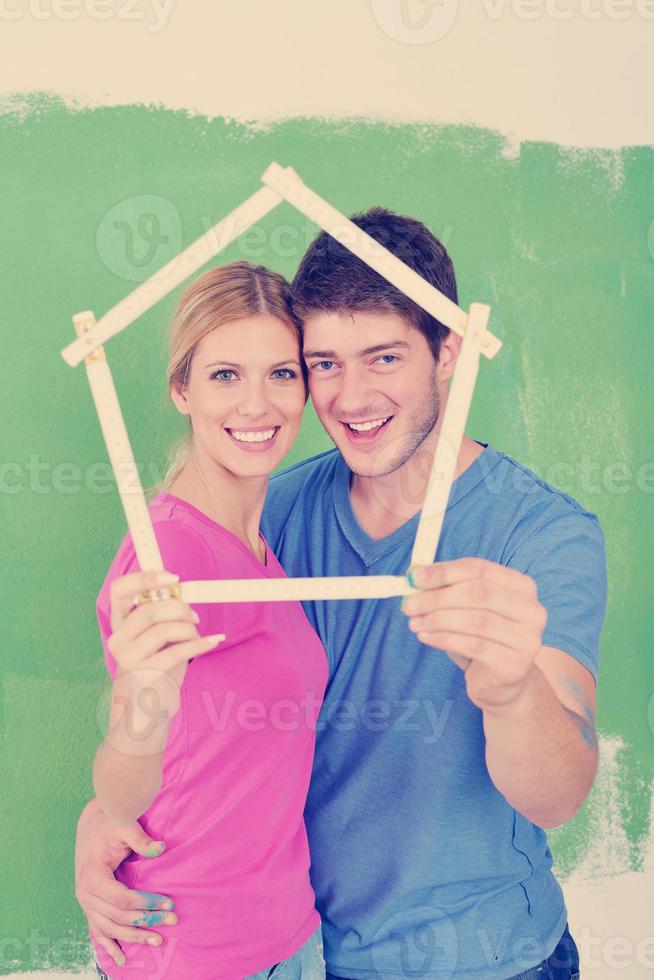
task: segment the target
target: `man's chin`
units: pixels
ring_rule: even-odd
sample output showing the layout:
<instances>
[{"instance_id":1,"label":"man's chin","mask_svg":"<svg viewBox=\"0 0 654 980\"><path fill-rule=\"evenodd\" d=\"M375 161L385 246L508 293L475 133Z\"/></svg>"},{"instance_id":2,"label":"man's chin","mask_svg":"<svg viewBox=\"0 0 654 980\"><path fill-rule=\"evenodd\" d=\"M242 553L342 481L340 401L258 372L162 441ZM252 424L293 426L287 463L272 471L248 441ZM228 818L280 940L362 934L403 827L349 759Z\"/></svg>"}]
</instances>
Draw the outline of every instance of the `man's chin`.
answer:
<instances>
[{"instance_id":1,"label":"man's chin","mask_svg":"<svg viewBox=\"0 0 654 980\"><path fill-rule=\"evenodd\" d=\"M385 476L393 472L402 465L402 461L395 458L390 458L384 453L368 454L364 452L353 450L350 445L341 446L337 443L336 445L351 473L364 478L372 478Z\"/></svg>"}]
</instances>

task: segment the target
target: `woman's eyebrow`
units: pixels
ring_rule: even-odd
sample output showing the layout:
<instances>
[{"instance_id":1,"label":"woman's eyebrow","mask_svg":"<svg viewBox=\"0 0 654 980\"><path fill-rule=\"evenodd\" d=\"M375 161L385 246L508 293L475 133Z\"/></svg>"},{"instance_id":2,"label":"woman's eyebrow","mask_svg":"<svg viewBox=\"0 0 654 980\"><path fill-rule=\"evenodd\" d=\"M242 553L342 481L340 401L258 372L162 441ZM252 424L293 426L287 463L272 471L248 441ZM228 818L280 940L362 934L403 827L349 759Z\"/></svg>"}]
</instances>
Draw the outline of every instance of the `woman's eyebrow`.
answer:
<instances>
[{"instance_id":1,"label":"woman's eyebrow","mask_svg":"<svg viewBox=\"0 0 654 980\"><path fill-rule=\"evenodd\" d=\"M240 368L243 366L233 362L229 362L225 360L213 362L205 365L205 368L213 367L218 365L236 368ZM275 363L275 364L269 366L273 369L288 364L294 364L301 366L299 360L292 358Z\"/></svg>"}]
</instances>

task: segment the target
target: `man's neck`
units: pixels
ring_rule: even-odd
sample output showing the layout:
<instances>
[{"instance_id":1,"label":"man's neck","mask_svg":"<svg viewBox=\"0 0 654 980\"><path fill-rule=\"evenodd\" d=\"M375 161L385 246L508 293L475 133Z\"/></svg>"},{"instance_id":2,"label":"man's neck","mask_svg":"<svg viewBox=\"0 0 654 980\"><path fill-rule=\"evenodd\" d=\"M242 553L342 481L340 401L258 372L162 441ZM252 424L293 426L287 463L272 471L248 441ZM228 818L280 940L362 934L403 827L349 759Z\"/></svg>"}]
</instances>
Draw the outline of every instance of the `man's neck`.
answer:
<instances>
[{"instance_id":1,"label":"man's neck","mask_svg":"<svg viewBox=\"0 0 654 980\"><path fill-rule=\"evenodd\" d=\"M433 456L433 447L423 444L402 467L392 473L379 477L362 477L352 473L350 481L350 500L353 512L362 529L374 540L379 540L391 534L414 516L421 509L427 489ZM454 478L458 478L484 451L484 447L464 435L458 458Z\"/></svg>"}]
</instances>

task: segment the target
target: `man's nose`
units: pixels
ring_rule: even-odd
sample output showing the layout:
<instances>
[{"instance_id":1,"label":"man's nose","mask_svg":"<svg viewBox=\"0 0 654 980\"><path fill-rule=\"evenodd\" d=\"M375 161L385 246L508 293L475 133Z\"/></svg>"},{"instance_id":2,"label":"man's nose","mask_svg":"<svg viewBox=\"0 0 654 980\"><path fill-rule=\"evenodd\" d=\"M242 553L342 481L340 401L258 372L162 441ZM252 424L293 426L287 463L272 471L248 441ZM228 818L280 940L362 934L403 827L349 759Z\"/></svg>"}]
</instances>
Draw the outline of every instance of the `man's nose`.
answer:
<instances>
[{"instance_id":1,"label":"man's nose","mask_svg":"<svg viewBox=\"0 0 654 980\"><path fill-rule=\"evenodd\" d=\"M371 401L372 396L366 372L357 368L348 368L341 371L339 389L334 403L335 413L341 418L347 420L351 419L357 421L359 415Z\"/></svg>"}]
</instances>

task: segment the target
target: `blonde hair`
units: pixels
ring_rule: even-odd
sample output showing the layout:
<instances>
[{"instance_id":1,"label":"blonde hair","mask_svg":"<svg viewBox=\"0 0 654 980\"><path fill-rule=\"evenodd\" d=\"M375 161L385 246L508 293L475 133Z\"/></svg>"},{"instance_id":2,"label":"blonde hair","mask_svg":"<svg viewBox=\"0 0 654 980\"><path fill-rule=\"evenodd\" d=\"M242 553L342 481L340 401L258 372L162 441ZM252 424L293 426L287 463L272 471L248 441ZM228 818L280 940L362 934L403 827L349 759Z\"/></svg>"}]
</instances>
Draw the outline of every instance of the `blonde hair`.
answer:
<instances>
[{"instance_id":1,"label":"blonde hair","mask_svg":"<svg viewBox=\"0 0 654 980\"><path fill-rule=\"evenodd\" d=\"M221 324L251 316L268 314L277 317L295 331L301 348L302 334L301 323L292 310L290 287L283 277L261 265L255 266L245 261L237 261L230 264L209 270L189 285L182 295L171 320L168 339L169 357L167 372L169 390L173 387L183 388L187 381L196 347L204 337ZM148 496L167 490L177 478L187 463L192 449L192 426L189 418L189 431L169 449L167 468L164 478L159 484L146 490ZM303 377L307 391L306 367L300 355Z\"/></svg>"}]
</instances>

